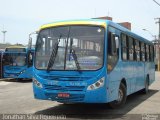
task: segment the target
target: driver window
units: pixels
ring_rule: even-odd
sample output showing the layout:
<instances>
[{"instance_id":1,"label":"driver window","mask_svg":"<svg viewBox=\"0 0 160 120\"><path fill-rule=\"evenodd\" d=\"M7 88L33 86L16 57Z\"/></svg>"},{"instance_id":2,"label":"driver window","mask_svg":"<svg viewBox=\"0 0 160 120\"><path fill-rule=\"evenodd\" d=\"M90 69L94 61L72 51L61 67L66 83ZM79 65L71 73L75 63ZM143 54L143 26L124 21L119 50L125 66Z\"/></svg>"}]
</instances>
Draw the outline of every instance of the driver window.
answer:
<instances>
[{"instance_id":1,"label":"driver window","mask_svg":"<svg viewBox=\"0 0 160 120\"><path fill-rule=\"evenodd\" d=\"M117 35L113 32L109 31L108 34L108 47L107 62L107 68L109 73L112 69L113 69L117 62L118 58L119 44L119 36Z\"/></svg>"}]
</instances>

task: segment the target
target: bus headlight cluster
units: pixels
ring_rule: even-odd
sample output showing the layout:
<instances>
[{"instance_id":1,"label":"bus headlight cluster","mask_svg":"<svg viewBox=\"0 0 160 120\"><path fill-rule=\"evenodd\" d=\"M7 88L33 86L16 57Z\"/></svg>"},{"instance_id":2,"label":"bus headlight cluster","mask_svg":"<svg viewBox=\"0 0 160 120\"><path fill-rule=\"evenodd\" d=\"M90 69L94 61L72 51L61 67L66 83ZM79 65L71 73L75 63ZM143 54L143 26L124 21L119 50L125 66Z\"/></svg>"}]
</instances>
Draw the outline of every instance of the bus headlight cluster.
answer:
<instances>
[{"instance_id":1,"label":"bus headlight cluster","mask_svg":"<svg viewBox=\"0 0 160 120\"><path fill-rule=\"evenodd\" d=\"M32 78L33 84L38 87L41 88L42 88L42 84L39 82L34 78Z\"/></svg>"},{"instance_id":2,"label":"bus headlight cluster","mask_svg":"<svg viewBox=\"0 0 160 120\"><path fill-rule=\"evenodd\" d=\"M88 86L87 90L94 90L99 88L103 86L104 85L105 77L103 77L96 82Z\"/></svg>"},{"instance_id":3,"label":"bus headlight cluster","mask_svg":"<svg viewBox=\"0 0 160 120\"><path fill-rule=\"evenodd\" d=\"M25 72L26 71L24 70L19 73L21 74Z\"/></svg>"}]
</instances>

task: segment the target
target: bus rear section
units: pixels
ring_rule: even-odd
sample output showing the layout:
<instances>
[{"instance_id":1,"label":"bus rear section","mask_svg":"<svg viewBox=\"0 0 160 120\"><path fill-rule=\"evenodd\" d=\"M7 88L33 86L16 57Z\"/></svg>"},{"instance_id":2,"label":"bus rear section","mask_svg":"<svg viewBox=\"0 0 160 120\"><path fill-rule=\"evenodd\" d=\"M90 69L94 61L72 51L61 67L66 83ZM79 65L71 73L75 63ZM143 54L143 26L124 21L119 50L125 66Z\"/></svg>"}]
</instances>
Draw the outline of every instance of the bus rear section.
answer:
<instances>
[{"instance_id":1,"label":"bus rear section","mask_svg":"<svg viewBox=\"0 0 160 120\"><path fill-rule=\"evenodd\" d=\"M32 77L33 62L32 64L31 62L29 66L30 57L29 59L29 57L31 53L27 52L27 49L25 48L22 49L21 47L20 51L17 47L15 51L15 48L10 49L8 48L7 48L3 55L3 76L4 78L8 78L25 79L31 79Z\"/></svg>"},{"instance_id":2,"label":"bus rear section","mask_svg":"<svg viewBox=\"0 0 160 120\"><path fill-rule=\"evenodd\" d=\"M33 70L33 90L35 99L49 100L56 101L64 103L109 103L113 107L119 106L124 104L128 95L133 93L142 89L147 90L147 88L151 82L145 84L146 82L145 76L149 74L151 80L148 81L154 81L153 59L153 45L140 37L132 33L128 30L110 21L91 19L93 20L57 22L45 25L42 26L37 39L35 50L35 58ZM142 48L140 45L144 43L144 55L148 58L144 61L142 61L143 53L143 49L138 51L138 49L135 43L136 39L139 43L139 47ZM127 40L126 45L123 49L123 40L126 39L121 37L124 32L127 36L126 38ZM133 39L132 45L129 45L129 37L130 35ZM137 70L142 73L138 75ZM149 56L147 57L147 52L148 50ZM139 61L137 57L141 57ZM140 81L137 81L142 78L144 78ZM133 60L129 60L132 58L133 56ZM127 46L132 46L131 48ZM148 44L148 48L146 47ZM134 76L134 80L132 79Z\"/></svg>"}]
</instances>

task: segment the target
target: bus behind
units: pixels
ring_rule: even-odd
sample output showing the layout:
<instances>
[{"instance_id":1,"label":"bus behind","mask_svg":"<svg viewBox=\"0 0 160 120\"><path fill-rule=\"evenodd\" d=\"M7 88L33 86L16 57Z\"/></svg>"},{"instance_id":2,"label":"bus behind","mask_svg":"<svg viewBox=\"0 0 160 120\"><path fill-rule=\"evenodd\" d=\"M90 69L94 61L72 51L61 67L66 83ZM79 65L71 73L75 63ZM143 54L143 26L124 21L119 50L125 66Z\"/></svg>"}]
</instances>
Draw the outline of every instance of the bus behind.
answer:
<instances>
[{"instance_id":1,"label":"bus behind","mask_svg":"<svg viewBox=\"0 0 160 120\"><path fill-rule=\"evenodd\" d=\"M31 79L32 77L33 60L34 50L30 50L24 47L20 46L11 46L6 48L4 53L3 54L3 77L6 78L16 78L17 80L20 79Z\"/></svg>"}]
</instances>

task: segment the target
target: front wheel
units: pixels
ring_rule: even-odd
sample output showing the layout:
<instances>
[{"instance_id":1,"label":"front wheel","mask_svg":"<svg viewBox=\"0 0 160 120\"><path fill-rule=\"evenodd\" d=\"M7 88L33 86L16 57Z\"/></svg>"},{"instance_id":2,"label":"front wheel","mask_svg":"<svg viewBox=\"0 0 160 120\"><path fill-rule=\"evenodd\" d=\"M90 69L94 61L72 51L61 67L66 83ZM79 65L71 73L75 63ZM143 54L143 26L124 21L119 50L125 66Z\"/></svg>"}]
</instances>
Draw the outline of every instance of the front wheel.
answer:
<instances>
[{"instance_id":1,"label":"front wheel","mask_svg":"<svg viewBox=\"0 0 160 120\"><path fill-rule=\"evenodd\" d=\"M119 88L118 95L118 99L109 103L109 106L112 108L117 108L125 104L127 98L126 89L125 85L122 83L121 83Z\"/></svg>"}]
</instances>

